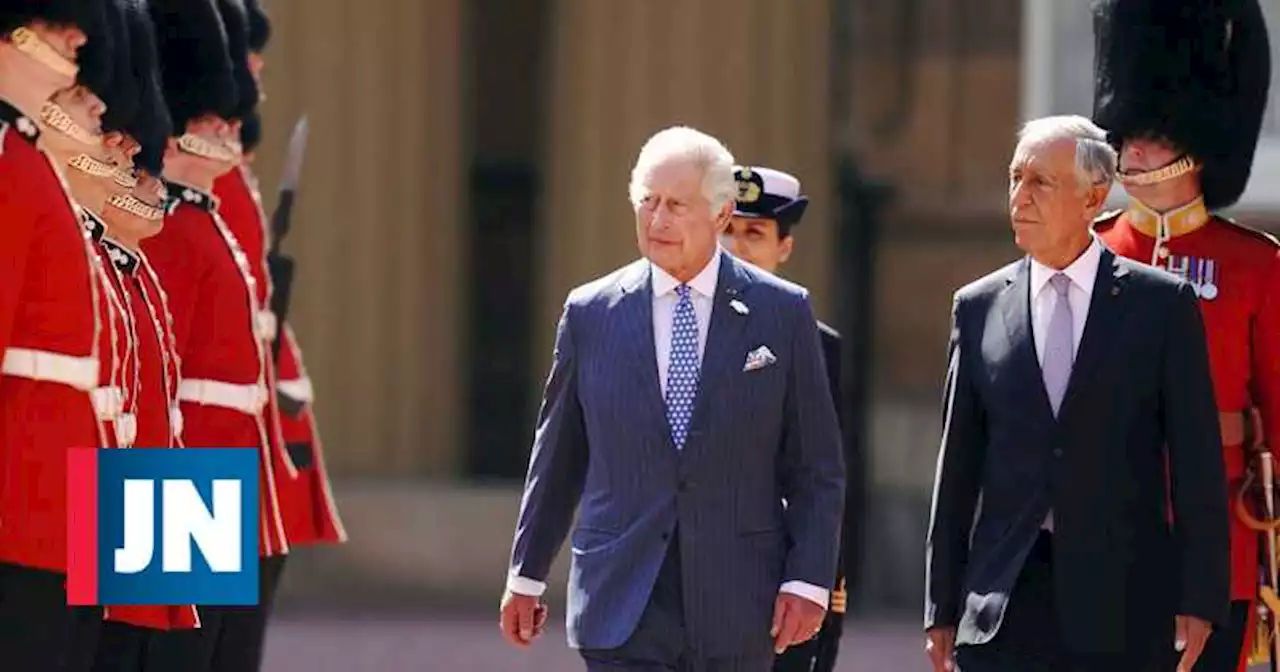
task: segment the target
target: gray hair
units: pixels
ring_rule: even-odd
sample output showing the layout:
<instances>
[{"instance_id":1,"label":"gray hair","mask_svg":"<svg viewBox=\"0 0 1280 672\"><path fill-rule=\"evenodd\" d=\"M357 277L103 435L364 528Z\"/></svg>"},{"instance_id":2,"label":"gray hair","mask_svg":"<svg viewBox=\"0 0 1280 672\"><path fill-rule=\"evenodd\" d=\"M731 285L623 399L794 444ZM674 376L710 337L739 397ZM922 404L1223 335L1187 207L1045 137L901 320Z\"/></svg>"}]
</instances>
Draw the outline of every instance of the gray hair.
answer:
<instances>
[{"instance_id":1,"label":"gray hair","mask_svg":"<svg viewBox=\"0 0 1280 672\"><path fill-rule=\"evenodd\" d=\"M1108 143L1106 131L1085 117L1077 115L1060 115L1040 118L1027 122L1018 132L1018 145L1015 151L1015 162L1019 162L1031 146L1062 140L1073 140L1075 144L1075 159L1077 176L1082 190L1106 184L1110 186L1116 176L1118 160L1117 151Z\"/></svg>"},{"instance_id":2,"label":"gray hair","mask_svg":"<svg viewBox=\"0 0 1280 672\"><path fill-rule=\"evenodd\" d=\"M633 206L638 206L647 194L644 182L655 168L675 162L689 162L702 170L702 194L709 201L712 215L716 214L737 197L737 186L734 176L735 157L717 138L692 128L683 126L676 126L659 131L648 139L641 149L631 174L629 193Z\"/></svg>"}]
</instances>

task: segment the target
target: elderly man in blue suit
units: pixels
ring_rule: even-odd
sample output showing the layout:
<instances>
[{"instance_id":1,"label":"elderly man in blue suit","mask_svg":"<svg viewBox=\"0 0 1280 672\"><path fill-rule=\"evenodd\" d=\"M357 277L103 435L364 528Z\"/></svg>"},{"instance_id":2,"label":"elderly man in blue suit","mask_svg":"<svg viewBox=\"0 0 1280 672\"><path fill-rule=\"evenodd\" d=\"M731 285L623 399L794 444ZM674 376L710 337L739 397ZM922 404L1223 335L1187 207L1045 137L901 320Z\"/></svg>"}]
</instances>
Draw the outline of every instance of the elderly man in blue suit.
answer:
<instances>
[{"instance_id":1,"label":"elderly man in blue suit","mask_svg":"<svg viewBox=\"0 0 1280 672\"><path fill-rule=\"evenodd\" d=\"M716 241L735 208L734 156L716 139L684 126L655 133L640 151L629 186L641 259L569 293L558 328L552 369L546 385L517 524L501 618L503 633L513 644L528 645L541 628L546 609L539 602L551 564L572 527L567 623L569 644L580 651L588 670L768 671L776 653L813 636L822 625L835 571L844 497L843 458L816 322L806 290L726 255Z\"/></svg>"}]
</instances>

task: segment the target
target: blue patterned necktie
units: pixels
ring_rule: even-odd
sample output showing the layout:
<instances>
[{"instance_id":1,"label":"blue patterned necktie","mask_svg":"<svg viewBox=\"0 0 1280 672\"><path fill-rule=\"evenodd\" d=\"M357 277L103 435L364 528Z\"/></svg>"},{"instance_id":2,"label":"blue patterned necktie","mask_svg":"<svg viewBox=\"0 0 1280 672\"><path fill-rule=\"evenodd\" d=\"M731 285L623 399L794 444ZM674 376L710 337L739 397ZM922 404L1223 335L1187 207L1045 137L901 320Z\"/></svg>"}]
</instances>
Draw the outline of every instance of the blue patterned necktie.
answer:
<instances>
[{"instance_id":1,"label":"blue patterned necktie","mask_svg":"<svg viewBox=\"0 0 1280 672\"><path fill-rule=\"evenodd\" d=\"M1073 317L1069 300L1070 278L1064 274L1058 272L1049 281L1057 295L1054 308L1047 326L1044 342L1045 351L1043 356L1042 373L1047 395L1055 416L1057 415L1068 385L1073 365L1074 356Z\"/></svg>"},{"instance_id":2,"label":"blue patterned necktie","mask_svg":"<svg viewBox=\"0 0 1280 672\"><path fill-rule=\"evenodd\" d=\"M673 315L671 345L665 397L666 409L672 440L677 450L683 449L686 441L698 385L700 363L697 349L698 337L697 323L689 286L681 283L676 289L678 300Z\"/></svg>"}]
</instances>

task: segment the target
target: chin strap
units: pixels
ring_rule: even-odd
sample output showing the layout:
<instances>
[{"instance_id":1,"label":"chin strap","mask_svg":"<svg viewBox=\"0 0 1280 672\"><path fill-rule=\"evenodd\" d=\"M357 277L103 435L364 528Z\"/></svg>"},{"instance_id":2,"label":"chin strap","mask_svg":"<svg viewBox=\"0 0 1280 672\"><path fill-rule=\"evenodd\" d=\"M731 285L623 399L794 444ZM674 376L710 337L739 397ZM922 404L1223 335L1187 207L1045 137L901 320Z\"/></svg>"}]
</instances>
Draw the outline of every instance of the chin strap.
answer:
<instances>
[{"instance_id":1,"label":"chin strap","mask_svg":"<svg viewBox=\"0 0 1280 672\"><path fill-rule=\"evenodd\" d=\"M1179 159L1161 168L1131 175L1120 174L1116 177L1124 186L1147 186L1177 178L1196 170L1199 166L1198 162L1189 155L1185 155Z\"/></svg>"},{"instance_id":2,"label":"chin strap","mask_svg":"<svg viewBox=\"0 0 1280 672\"><path fill-rule=\"evenodd\" d=\"M66 58L50 45L31 29L24 27L19 27L12 31L9 36L10 40L18 50L59 74L74 79L80 70L75 62Z\"/></svg>"},{"instance_id":3,"label":"chin strap","mask_svg":"<svg viewBox=\"0 0 1280 672\"><path fill-rule=\"evenodd\" d=\"M181 136L177 142L179 149L189 154L214 161L233 164L238 163L240 156L234 143L215 143L193 134L188 133Z\"/></svg>"}]
</instances>

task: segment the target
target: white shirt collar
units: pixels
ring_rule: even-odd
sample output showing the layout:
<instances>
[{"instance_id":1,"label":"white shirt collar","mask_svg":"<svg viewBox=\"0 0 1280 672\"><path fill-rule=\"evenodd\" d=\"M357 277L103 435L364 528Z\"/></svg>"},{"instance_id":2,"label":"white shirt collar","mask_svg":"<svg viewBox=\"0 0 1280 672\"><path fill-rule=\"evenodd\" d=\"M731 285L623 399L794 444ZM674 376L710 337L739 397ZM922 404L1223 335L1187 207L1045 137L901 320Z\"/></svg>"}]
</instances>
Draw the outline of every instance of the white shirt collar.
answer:
<instances>
[{"instance_id":1,"label":"white shirt collar","mask_svg":"<svg viewBox=\"0 0 1280 672\"><path fill-rule=\"evenodd\" d=\"M716 250L708 264L687 284L695 291L706 298L714 296L721 262L722 250L718 244ZM667 272L651 262L650 266L652 270L652 289L654 297L659 297L673 291L681 283Z\"/></svg>"},{"instance_id":2,"label":"white shirt collar","mask_svg":"<svg viewBox=\"0 0 1280 672\"><path fill-rule=\"evenodd\" d=\"M1091 295L1101 259L1101 246L1096 237L1091 234L1091 242L1082 254L1066 268L1059 271L1044 265L1034 259L1030 259L1030 289L1032 297L1036 297L1049 281L1051 277L1060 272L1066 274L1075 286L1083 290L1086 295Z\"/></svg>"}]
</instances>

